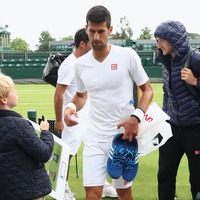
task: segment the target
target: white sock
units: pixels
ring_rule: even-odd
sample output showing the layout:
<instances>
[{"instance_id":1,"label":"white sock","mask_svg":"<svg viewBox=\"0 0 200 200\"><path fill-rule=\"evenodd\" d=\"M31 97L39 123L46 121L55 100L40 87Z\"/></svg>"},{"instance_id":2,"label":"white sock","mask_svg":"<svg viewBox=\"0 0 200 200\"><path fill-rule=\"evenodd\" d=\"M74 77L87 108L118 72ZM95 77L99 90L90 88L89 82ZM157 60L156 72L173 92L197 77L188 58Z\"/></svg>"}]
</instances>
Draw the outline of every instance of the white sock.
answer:
<instances>
[{"instance_id":1,"label":"white sock","mask_svg":"<svg viewBox=\"0 0 200 200\"><path fill-rule=\"evenodd\" d=\"M65 183L65 190L69 190L69 185L67 180Z\"/></svg>"},{"instance_id":2,"label":"white sock","mask_svg":"<svg viewBox=\"0 0 200 200\"><path fill-rule=\"evenodd\" d=\"M105 183L105 185L109 185L109 183L106 178Z\"/></svg>"}]
</instances>

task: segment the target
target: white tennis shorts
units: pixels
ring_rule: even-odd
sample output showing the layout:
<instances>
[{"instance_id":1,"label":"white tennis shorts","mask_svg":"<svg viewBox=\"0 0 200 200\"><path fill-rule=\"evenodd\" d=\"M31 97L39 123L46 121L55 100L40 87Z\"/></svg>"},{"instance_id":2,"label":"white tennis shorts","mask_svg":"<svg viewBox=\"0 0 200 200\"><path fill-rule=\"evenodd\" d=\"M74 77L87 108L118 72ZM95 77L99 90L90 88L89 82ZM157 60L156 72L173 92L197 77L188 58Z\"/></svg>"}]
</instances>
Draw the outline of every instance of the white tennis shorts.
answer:
<instances>
[{"instance_id":1,"label":"white tennis shorts","mask_svg":"<svg viewBox=\"0 0 200 200\"><path fill-rule=\"evenodd\" d=\"M102 186L105 184L106 176L107 176L106 169L107 158L109 154L110 150L111 144L110 142L104 142L88 141L84 141L83 160L83 183L85 187L94 186ZM131 186L132 186L132 182L127 182L121 177L118 179L113 179L113 186L116 188L127 188Z\"/></svg>"},{"instance_id":2,"label":"white tennis shorts","mask_svg":"<svg viewBox=\"0 0 200 200\"><path fill-rule=\"evenodd\" d=\"M69 145L70 149L70 155L74 155L77 154L78 151L85 135L87 126L87 119L85 118L86 119L81 119L81 121L79 121L79 124L72 127L68 127L64 122L64 129L62 133L62 139L65 143Z\"/></svg>"}]
</instances>

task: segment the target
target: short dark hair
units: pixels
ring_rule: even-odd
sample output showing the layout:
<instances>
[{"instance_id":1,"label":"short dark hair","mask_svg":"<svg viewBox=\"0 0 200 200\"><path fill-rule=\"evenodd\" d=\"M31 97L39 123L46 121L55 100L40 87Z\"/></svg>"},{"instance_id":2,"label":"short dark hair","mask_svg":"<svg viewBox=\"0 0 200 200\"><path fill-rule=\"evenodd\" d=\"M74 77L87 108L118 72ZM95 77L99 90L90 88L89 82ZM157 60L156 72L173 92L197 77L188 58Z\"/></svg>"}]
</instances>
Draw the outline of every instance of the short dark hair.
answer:
<instances>
[{"instance_id":1,"label":"short dark hair","mask_svg":"<svg viewBox=\"0 0 200 200\"><path fill-rule=\"evenodd\" d=\"M111 24L111 15L107 8L105 8L105 7L101 5L97 5L97 6L92 7L88 12L86 16L86 23L88 24L89 20L92 23L102 23L106 21L107 23L107 27L109 28Z\"/></svg>"},{"instance_id":2,"label":"short dark hair","mask_svg":"<svg viewBox=\"0 0 200 200\"><path fill-rule=\"evenodd\" d=\"M74 40L76 49L78 47L79 47L81 41L85 42L87 45L87 43L89 40L88 36L86 32L85 28L81 28L83 29L79 29L75 34Z\"/></svg>"}]
</instances>

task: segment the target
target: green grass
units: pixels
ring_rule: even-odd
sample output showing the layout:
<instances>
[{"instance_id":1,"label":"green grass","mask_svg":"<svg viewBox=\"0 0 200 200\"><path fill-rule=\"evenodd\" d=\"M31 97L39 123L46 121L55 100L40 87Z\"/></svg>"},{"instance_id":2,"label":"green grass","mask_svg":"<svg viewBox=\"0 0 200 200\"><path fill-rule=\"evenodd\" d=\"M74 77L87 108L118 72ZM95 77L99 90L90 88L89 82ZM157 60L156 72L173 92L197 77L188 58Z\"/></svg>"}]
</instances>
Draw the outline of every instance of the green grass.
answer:
<instances>
[{"instance_id":1,"label":"green grass","mask_svg":"<svg viewBox=\"0 0 200 200\"><path fill-rule=\"evenodd\" d=\"M27 110L37 110L37 118L40 118L42 114L48 119L54 119L54 113L53 98L55 89L51 86L46 84L17 84L16 88L19 98L19 102L14 110L18 112L27 118ZM134 179L132 189L134 196L134 200L157 200L157 180L158 158L158 152L157 150L145 156L139 158L139 169L137 177ZM78 157L78 161L80 174L79 178L76 178L75 160L76 159L72 158L70 169L70 174L69 178L70 186L72 190L75 194L77 200L85 200L85 194L84 189L82 183L82 154L83 144L79 150ZM177 190L178 200L189 200L191 199L189 182L188 181L189 177L186 156L182 160L179 170L177 180ZM159 106L162 106L162 83L153 83L154 95L153 101L158 103ZM105 200L109 200L109 198L105 198Z\"/></svg>"},{"instance_id":2,"label":"green grass","mask_svg":"<svg viewBox=\"0 0 200 200\"><path fill-rule=\"evenodd\" d=\"M53 100L54 92L55 88L51 86L46 84L16 84L15 88L17 92L19 97L19 101L17 106L13 109L17 111L21 114L26 118L27 118L27 111L30 110L36 110L37 112L37 118L41 118L42 114L43 115L48 119L54 119L54 107Z\"/></svg>"}]
</instances>

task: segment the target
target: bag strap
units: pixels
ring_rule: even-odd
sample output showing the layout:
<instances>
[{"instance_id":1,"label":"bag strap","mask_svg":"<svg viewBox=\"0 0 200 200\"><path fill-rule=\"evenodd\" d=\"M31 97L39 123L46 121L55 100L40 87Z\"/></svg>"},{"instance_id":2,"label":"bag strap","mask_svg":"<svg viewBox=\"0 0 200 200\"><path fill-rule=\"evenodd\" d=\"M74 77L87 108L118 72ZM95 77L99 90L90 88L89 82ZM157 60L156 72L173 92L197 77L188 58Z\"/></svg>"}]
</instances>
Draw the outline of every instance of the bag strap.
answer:
<instances>
[{"instance_id":1,"label":"bag strap","mask_svg":"<svg viewBox=\"0 0 200 200\"><path fill-rule=\"evenodd\" d=\"M200 93L195 86L194 86L190 84L185 81L185 83L188 89L195 99L200 102ZM184 66L186 68L190 68L191 60L192 56L196 49L190 48L186 56L186 60Z\"/></svg>"},{"instance_id":2,"label":"bag strap","mask_svg":"<svg viewBox=\"0 0 200 200\"><path fill-rule=\"evenodd\" d=\"M186 56L186 59L184 64L184 68L190 68L190 60L192 49L190 48Z\"/></svg>"}]
</instances>

